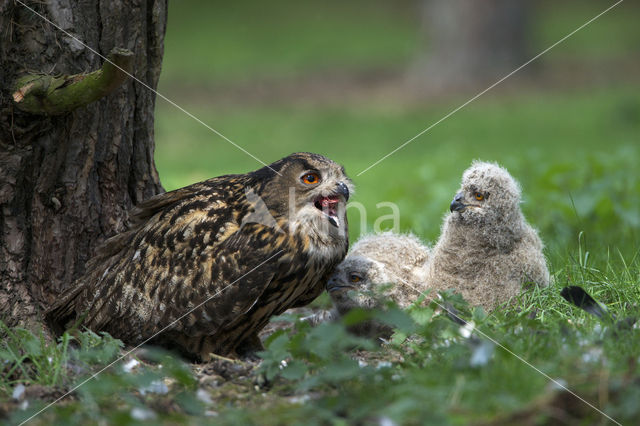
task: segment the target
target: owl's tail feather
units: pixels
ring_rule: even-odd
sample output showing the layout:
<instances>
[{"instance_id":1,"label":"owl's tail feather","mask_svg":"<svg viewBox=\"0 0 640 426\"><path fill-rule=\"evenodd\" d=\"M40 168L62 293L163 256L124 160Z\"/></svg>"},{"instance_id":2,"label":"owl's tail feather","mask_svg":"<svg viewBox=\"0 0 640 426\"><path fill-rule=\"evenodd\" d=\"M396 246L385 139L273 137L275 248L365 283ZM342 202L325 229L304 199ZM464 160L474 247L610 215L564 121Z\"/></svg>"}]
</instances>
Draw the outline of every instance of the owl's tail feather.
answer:
<instances>
[{"instance_id":1,"label":"owl's tail feather","mask_svg":"<svg viewBox=\"0 0 640 426\"><path fill-rule=\"evenodd\" d=\"M57 336L62 335L64 331L82 322L83 316L77 316L76 305L76 300L84 288L82 285L78 285L64 293L60 299L45 312L45 322L53 333Z\"/></svg>"}]
</instances>

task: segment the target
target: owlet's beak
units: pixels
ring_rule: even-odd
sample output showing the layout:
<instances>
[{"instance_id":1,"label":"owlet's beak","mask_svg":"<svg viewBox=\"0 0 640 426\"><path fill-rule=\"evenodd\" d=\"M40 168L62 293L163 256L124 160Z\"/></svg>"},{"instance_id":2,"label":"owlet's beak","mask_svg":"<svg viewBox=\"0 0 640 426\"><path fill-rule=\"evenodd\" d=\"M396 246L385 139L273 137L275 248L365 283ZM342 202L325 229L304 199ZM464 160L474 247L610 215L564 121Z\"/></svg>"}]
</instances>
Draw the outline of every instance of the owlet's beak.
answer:
<instances>
[{"instance_id":1,"label":"owlet's beak","mask_svg":"<svg viewBox=\"0 0 640 426\"><path fill-rule=\"evenodd\" d=\"M453 200L450 205L450 211L452 212L456 211L458 212L462 212L467 207L463 202L464 197L462 192L458 192L455 196Z\"/></svg>"}]
</instances>

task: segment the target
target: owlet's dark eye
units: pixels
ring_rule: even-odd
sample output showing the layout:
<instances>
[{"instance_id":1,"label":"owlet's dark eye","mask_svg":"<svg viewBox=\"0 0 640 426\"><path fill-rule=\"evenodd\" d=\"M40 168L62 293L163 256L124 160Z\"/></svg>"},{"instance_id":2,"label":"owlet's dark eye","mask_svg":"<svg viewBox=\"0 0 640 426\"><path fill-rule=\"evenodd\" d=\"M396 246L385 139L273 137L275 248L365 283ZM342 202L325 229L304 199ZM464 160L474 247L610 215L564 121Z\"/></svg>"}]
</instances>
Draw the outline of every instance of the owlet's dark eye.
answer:
<instances>
[{"instance_id":1,"label":"owlet's dark eye","mask_svg":"<svg viewBox=\"0 0 640 426\"><path fill-rule=\"evenodd\" d=\"M359 275L355 273L351 273L349 276L349 281L352 283L356 283L361 281L362 279L363 278Z\"/></svg>"},{"instance_id":2,"label":"owlet's dark eye","mask_svg":"<svg viewBox=\"0 0 640 426\"><path fill-rule=\"evenodd\" d=\"M305 174L301 177L301 181L306 184L310 185L318 183L320 180L320 176L318 173L314 172L310 172Z\"/></svg>"},{"instance_id":3,"label":"owlet's dark eye","mask_svg":"<svg viewBox=\"0 0 640 426\"><path fill-rule=\"evenodd\" d=\"M476 200L481 201L485 199L484 195L478 192L477 191L474 195Z\"/></svg>"}]
</instances>

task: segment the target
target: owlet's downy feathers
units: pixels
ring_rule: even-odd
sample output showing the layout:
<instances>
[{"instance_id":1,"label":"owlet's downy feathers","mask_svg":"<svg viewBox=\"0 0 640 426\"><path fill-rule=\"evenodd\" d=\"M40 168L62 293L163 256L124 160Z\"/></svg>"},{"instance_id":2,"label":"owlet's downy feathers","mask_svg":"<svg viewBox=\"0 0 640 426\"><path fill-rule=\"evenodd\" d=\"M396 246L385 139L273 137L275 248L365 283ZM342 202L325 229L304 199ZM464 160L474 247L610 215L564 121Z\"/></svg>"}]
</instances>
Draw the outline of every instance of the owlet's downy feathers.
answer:
<instances>
[{"instance_id":1,"label":"owlet's downy feathers","mask_svg":"<svg viewBox=\"0 0 640 426\"><path fill-rule=\"evenodd\" d=\"M543 245L535 230L527 223L520 209L521 194L519 185L505 169L493 163L475 161L463 174L461 187L450 205L450 213L445 217L439 240L433 250L427 278L427 287L435 291L452 289L459 293L472 305L478 305L490 310L516 296L525 284L548 286L550 278L543 252Z\"/></svg>"},{"instance_id":2,"label":"owlet's downy feathers","mask_svg":"<svg viewBox=\"0 0 640 426\"><path fill-rule=\"evenodd\" d=\"M218 177L150 198L132 210L129 230L106 241L87 265L87 270L47 313L48 322L57 333L75 322L95 331L105 331L131 345L149 342L176 348L194 359L208 360L209 352L231 357L248 353L261 347L257 334L273 316L292 308L306 305L321 293L332 269L345 257L348 245L345 205L353 186L341 166L318 154L296 153L251 173Z\"/></svg>"},{"instance_id":3,"label":"owlet's downy feathers","mask_svg":"<svg viewBox=\"0 0 640 426\"><path fill-rule=\"evenodd\" d=\"M389 232L379 234L364 235L352 246L346 257L336 268L327 283L327 290L335 307L330 314L320 314L310 320L314 323L339 318L355 308L370 309L383 307L386 301L392 301L400 307L405 308L412 304L425 289L427 266L431 251L413 234L396 234ZM392 330L387 326L372 320L362 322L350 327L351 332L360 336L377 337L386 337Z\"/></svg>"},{"instance_id":4,"label":"owlet's downy feathers","mask_svg":"<svg viewBox=\"0 0 640 426\"><path fill-rule=\"evenodd\" d=\"M395 234L390 231L379 234L364 235L354 244L343 261L336 267L327 284L327 289L338 311L344 313L353 307L372 308L379 304L376 295L394 302L400 307L407 307L413 303L424 289L430 249L426 246L413 234ZM349 297L348 291L353 291L353 297Z\"/></svg>"}]
</instances>

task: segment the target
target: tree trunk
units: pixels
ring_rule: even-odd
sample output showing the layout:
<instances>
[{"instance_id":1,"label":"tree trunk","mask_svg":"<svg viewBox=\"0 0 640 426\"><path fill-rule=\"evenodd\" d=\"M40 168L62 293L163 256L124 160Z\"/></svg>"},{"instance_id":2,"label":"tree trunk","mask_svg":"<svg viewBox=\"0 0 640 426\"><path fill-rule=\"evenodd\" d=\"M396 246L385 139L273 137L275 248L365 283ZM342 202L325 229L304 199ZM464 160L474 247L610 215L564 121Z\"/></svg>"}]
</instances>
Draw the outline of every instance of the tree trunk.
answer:
<instances>
[{"instance_id":1,"label":"tree trunk","mask_svg":"<svg viewBox=\"0 0 640 426\"><path fill-rule=\"evenodd\" d=\"M420 86L437 91L473 87L490 84L507 74L527 60L527 35L528 0L423 0L422 21L428 47L420 56L412 72L412 76Z\"/></svg>"},{"instance_id":2,"label":"tree trunk","mask_svg":"<svg viewBox=\"0 0 640 426\"><path fill-rule=\"evenodd\" d=\"M84 265L98 244L122 229L128 208L142 200L162 191L153 160L154 93L131 79L101 99L66 113L54 116L23 112L16 107L13 82L26 74L41 73L66 75L91 72L102 67L104 60L18 2L11 0L0 0L0 80L2 87L0 98L0 319L11 325L32 323L45 308L84 271ZM160 72L166 23L167 0L93 1L67 0L21 1L106 57L115 46L133 51L132 74L155 90Z\"/></svg>"}]
</instances>

